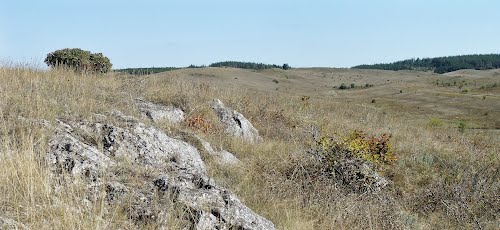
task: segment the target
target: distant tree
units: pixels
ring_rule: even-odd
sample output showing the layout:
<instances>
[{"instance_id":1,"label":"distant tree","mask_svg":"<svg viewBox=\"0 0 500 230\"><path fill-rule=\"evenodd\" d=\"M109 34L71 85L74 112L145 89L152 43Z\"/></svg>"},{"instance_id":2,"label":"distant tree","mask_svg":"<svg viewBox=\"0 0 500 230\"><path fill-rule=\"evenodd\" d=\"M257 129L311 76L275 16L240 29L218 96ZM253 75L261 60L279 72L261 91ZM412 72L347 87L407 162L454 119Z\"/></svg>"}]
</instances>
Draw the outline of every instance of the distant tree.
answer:
<instances>
[{"instance_id":1,"label":"distant tree","mask_svg":"<svg viewBox=\"0 0 500 230\"><path fill-rule=\"evenodd\" d=\"M221 62L213 63L208 66L213 67L230 67L235 68L250 69L259 70L275 68L282 68L282 66L280 66L272 64L268 64L258 63L248 62L228 61L224 61L226 62Z\"/></svg>"},{"instance_id":2,"label":"distant tree","mask_svg":"<svg viewBox=\"0 0 500 230\"><path fill-rule=\"evenodd\" d=\"M285 64L283 64L282 68L283 70L287 70L291 68L286 62Z\"/></svg>"},{"instance_id":3,"label":"distant tree","mask_svg":"<svg viewBox=\"0 0 500 230\"><path fill-rule=\"evenodd\" d=\"M500 54L488 54L484 55L470 55L454 56L433 58L411 59L385 64L363 65L352 67L356 69L369 69L398 70L416 70L433 71L436 73L445 73L463 69L474 69L479 70L500 68Z\"/></svg>"},{"instance_id":4,"label":"distant tree","mask_svg":"<svg viewBox=\"0 0 500 230\"><path fill-rule=\"evenodd\" d=\"M65 49L57 50L51 53L49 53L44 61L48 66L53 67L57 67L62 66L70 68L76 71L89 71L101 73L106 73L110 71L112 67L110 60L101 53L96 53L94 54L89 51L84 50L76 48L70 49L69 48Z\"/></svg>"}]
</instances>

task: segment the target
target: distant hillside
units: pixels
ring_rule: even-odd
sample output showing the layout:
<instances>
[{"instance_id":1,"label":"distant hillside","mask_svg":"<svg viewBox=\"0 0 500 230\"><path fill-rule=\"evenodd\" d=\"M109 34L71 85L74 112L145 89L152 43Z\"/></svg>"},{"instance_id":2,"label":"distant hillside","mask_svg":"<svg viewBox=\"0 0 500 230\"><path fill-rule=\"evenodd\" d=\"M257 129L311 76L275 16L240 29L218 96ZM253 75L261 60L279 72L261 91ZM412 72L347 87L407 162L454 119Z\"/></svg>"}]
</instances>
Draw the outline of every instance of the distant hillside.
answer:
<instances>
[{"instance_id":1,"label":"distant hillside","mask_svg":"<svg viewBox=\"0 0 500 230\"><path fill-rule=\"evenodd\" d=\"M474 69L479 70L500 68L500 54L487 54L485 55L469 55L453 56L433 58L411 59L385 64L363 65L356 66L351 68L358 69L366 69L399 70L416 70L433 71L440 74L454 71L462 69Z\"/></svg>"},{"instance_id":2,"label":"distant hillside","mask_svg":"<svg viewBox=\"0 0 500 230\"><path fill-rule=\"evenodd\" d=\"M266 64L260 63L246 62L230 61L226 61L224 62L219 62L211 64L210 67L230 67L235 68L250 69L259 70L275 68L281 68L283 67L278 65L272 64Z\"/></svg>"},{"instance_id":3,"label":"distant hillside","mask_svg":"<svg viewBox=\"0 0 500 230\"><path fill-rule=\"evenodd\" d=\"M290 67L287 63L282 66L273 64L268 64L248 62L228 61L218 62L209 65L209 67L228 67L244 69L262 70L266 69L277 68L289 69ZM180 69L191 68L204 68L208 66L203 65L199 66L191 65L187 67L162 67L140 68L132 68L118 69L114 70L115 72L128 73L128 74L141 75L153 74L163 72Z\"/></svg>"},{"instance_id":4,"label":"distant hillside","mask_svg":"<svg viewBox=\"0 0 500 230\"><path fill-rule=\"evenodd\" d=\"M157 73L174 70L179 69L180 68L174 67L153 67L149 68L135 68L117 69L113 71L118 72L131 74L138 75L144 75Z\"/></svg>"}]
</instances>

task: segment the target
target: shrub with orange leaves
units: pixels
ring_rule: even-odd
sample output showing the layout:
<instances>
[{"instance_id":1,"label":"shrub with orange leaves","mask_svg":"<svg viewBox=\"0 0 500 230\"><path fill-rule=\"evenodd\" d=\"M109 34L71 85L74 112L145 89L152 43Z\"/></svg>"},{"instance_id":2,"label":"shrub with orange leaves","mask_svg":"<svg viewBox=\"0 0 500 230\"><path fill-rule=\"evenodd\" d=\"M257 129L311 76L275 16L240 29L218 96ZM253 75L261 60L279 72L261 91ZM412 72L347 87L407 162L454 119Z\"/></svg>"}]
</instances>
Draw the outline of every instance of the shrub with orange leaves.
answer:
<instances>
[{"instance_id":1,"label":"shrub with orange leaves","mask_svg":"<svg viewBox=\"0 0 500 230\"><path fill-rule=\"evenodd\" d=\"M204 132L209 132L212 128L212 126L206 119L199 115L196 115L191 117L186 120L188 126L194 129L203 131Z\"/></svg>"}]
</instances>

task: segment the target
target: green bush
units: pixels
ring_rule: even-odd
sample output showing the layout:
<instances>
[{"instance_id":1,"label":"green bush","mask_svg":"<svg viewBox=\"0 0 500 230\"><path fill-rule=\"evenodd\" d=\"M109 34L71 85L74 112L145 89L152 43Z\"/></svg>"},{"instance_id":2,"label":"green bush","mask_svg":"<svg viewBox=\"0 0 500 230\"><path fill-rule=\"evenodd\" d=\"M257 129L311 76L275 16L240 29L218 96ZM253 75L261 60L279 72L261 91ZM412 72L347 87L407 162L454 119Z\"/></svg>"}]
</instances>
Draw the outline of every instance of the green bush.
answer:
<instances>
[{"instance_id":1,"label":"green bush","mask_svg":"<svg viewBox=\"0 0 500 230\"><path fill-rule=\"evenodd\" d=\"M76 48L67 48L65 49L57 50L51 53L49 53L44 61L48 66L53 67L58 67L62 66L73 69L76 71L83 72L88 71L100 73L106 73L110 71L112 67L110 60L101 53L91 53L91 52Z\"/></svg>"},{"instance_id":2,"label":"green bush","mask_svg":"<svg viewBox=\"0 0 500 230\"><path fill-rule=\"evenodd\" d=\"M348 89L348 88L343 82L338 88L342 90L344 89Z\"/></svg>"},{"instance_id":3,"label":"green bush","mask_svg":"<svg viewBox=\"0 0 500 230\"><path fill-rule=\"evenodd\" d=\"M467 123L464 121L460 121L458 125L458 129L460 133L464 133L467 128Z\"/></svg>"}]
</instances>

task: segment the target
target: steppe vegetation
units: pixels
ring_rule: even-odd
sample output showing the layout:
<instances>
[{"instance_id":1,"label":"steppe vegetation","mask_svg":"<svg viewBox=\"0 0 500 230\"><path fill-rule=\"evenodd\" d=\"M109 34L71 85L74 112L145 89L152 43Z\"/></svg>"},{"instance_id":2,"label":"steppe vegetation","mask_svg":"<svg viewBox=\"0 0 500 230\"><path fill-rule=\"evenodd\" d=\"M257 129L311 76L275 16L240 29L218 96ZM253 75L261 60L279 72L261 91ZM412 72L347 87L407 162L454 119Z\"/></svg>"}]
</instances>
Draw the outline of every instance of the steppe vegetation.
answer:
<instances>
[{"instance_id":1,"label":"steppe vegetation","mask_svg":"<svg viewBox=\"0 0 500 230\"><path fill-rule=\"evenodd\" d=\"M395 73L375 70L298 69L287 70L273 69L257 72L228 68L181 69L154 75L139 76L116 73L80 73L62 69L40 70L24 66L2 65L0 71L0 166L4 172L0 175L0 216L14 220L31 229L51 229L156 228L153 222L137 227L120 206L104 212L104 203L98 194L92 206L82 202L83 188L81 184L65 184L62 190L52 178L45 161L49 140L54 130L45 122L56 123L56 119L92 119L93 115L114 109L139 117L139 111L132 105L135 98L141 97L159 104L176 106L186 112L188 119L182 124L161 123L156 125L171 136L181 136L187 130L198 134L216 146L229 150L239 158L241 164L226 168L208 160L208 172L218 183L236 193L252 210L272 221L280 229L498 229L500 217L500 136L498 132L498 88L481 88L483 80L468 94L460 94L457 89L435 85L436 79L447 83L453 77L420 72ZM247 117L261 133L263 142L248 143L223 133L209 105L214 98L218 98ZM340 167L338 158L375 165L378 173L389 180L388 186L378 191L373 191L349 184L349 179L332 176ZM375 86L336 93L333 88L343 82L354 82L358 85L369 84ZM131 176L148 173L138 171L131 165L122 170ZM460 73L458 79L475 77L474 73ZM424 107L433 100L437 107ZM486 77L484 83L497 78ZM273 83L270 79L278 79L280 83ZM484 105L482 95L488 95ZM454 100L434 100L444 98Z\"/></svg>"}]
</instances>

